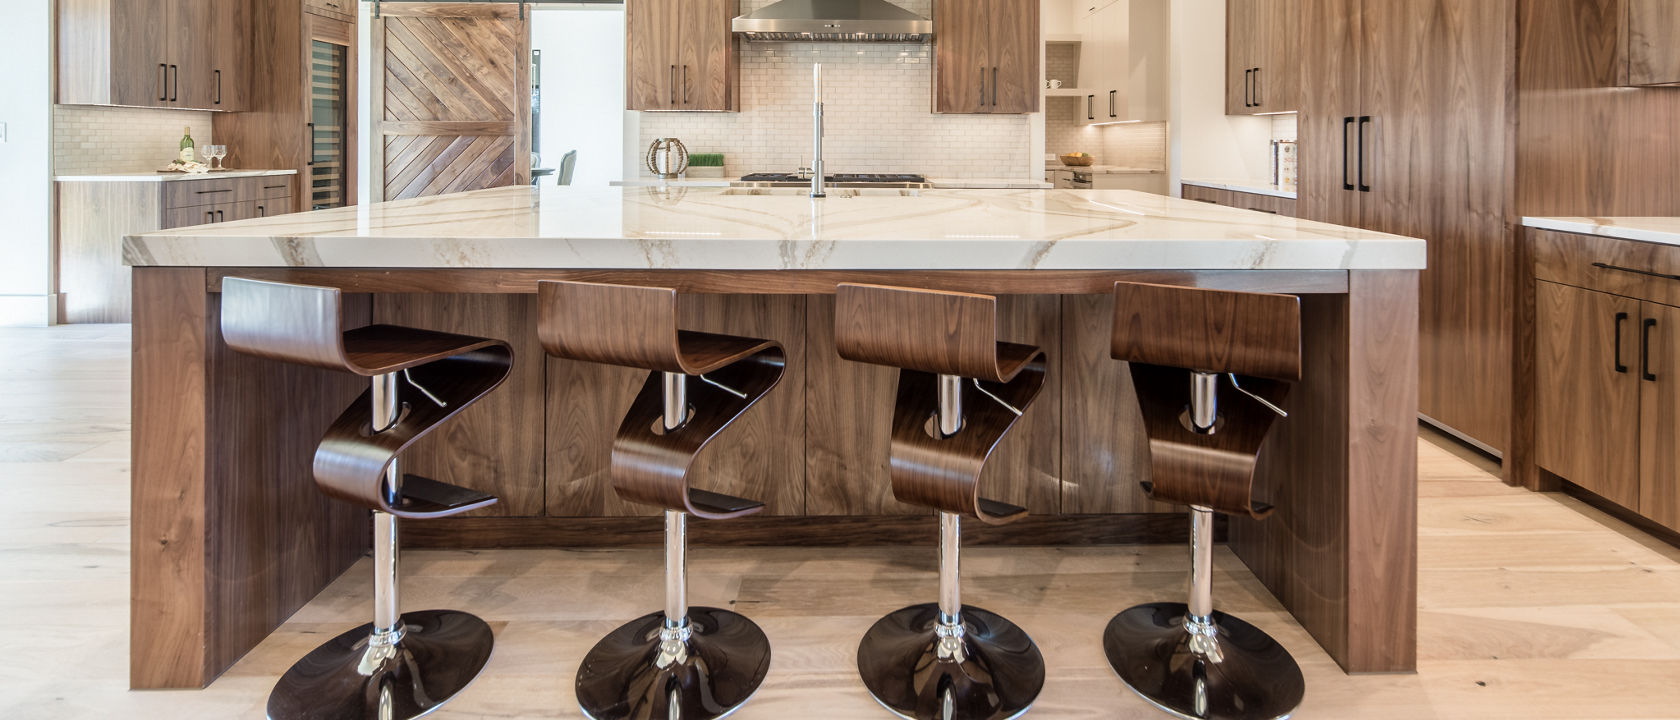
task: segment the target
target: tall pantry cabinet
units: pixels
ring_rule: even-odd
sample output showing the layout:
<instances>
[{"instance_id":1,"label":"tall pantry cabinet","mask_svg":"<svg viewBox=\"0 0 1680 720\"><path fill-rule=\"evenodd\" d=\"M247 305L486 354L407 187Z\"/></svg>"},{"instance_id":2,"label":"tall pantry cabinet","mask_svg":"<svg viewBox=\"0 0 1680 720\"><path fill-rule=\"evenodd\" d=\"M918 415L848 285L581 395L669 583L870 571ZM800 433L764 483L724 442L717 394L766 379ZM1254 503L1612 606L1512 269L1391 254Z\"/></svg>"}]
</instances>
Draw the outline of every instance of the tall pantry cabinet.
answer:
<instances>
[{"instance_id":1,"label":"tall pantry cabinet","mask_svg":"<svg viewBox=\"0 0 1680 720\"><path fill-rule=\"evenodd\" d=\"M1429 265L1420 278L1420 413L1486 447L1503 452L1510 436L1514 233L1507 219L1514 195L1515 43L1515 0L1301 0L1299 213L1302 218L1427 239Z\"/></svg>"}]
</instances>

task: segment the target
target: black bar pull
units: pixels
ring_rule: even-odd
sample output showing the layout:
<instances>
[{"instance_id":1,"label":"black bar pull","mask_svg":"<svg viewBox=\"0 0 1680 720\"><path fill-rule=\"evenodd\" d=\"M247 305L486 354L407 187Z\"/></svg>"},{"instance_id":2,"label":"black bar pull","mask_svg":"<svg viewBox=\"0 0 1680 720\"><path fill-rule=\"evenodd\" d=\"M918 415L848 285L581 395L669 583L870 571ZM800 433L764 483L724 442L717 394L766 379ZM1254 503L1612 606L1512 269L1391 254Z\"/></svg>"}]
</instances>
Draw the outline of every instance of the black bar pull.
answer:
<instances>
[{"instance_id":1,"label":"black bar pull","mask_svg":"<svg viewBox=\"0 0 1680 720\"><path fill-rule=\"evenodd\" d=\"M1245 70L1245 78L1244 82L1245 86L1244 107L1253 107L1252 99L1252 68Z\"/></svg>"},{"instance_id":2,"label":"black bar pull","mask_svg":"<svg viewBox=\"0 0 1680 720\"><path fill-rule=\"evenodd\" d=\"M1365 126L1373 121L1370 116L1360 116L1358 123L1358 188L1360 192L1371 192L1372 188L1365 181Z\"/></svg>"},{"instance_id":3,"label":"black bar pull","mask_svg":"<svg viewBox=\"0 0 1680 720\"><path fill-rule=\"evenodd\" d=\"M979 69L979 106L983 107L987 105L986 96L986 67L982 66Z\"/></svg>"},{"instance_id":4,"label":"black bar pull","mask_svg":"<svg viewBox=\"0 0 1680 720\"><path fill-rule=\"evenodd\" d=\"M215 222L214 215L214 211L206 211L206 224L211 224Z\"/></svg>"},{"instance_id":5,"label":"black bar pull","mask_svg":"<svg viewBox=\"0 0 1680 720\"><path fill-rule=\"evenodd\" d=\"M232 192L232 189L216 189L214 190L205 190L195 191L195 193L200 195L209 194L215 194Z\"/></svg>"},{"instance_id":6,"label":"black bar pull","mask_svg":"<svg viewBox=\"0 0 1680 720\"><path fill-rule=\"evenodd\" d=\"M992 105L995 109L998 103L999 68L996 66L993 67L992 86Z\"/></svg>"},{"instance_id":7,"label":"black bar pull","mask_svg":"<svg viewBox=\"0 0 1680 720\"><path fill-rule=\"evenodd\" d=\"M218 69L214 71L215 73L215 86L216 98L213 104L222 104L222 71Z\"/></svg>"},{"instance_id":8,"label":"black bar pull","mask_svg":"<svg viewBox=\"0 0 1680 720\"><path fill-rule=\"evenodd\" d=\"M1094 95L1087 95L1087 116L1088 121L1094 121Z\"/></svg>"},{"instance_id":9,"label":"black bar pull","mask_svg":"<svg viewBox=\"0 0 1680 720\"><path fill-rule=\"evenodd\" d=\"M668 79L669 83L668 85L670 92L670 105L675 106L677 104L677 67L674 63L670 68Z\"/></svg>"},{"instance_id":10,"label":"black bar pull","mask_svg":"<svg viewBox=\"0 0 1680 720\"><path fill-rule=\"evenodd\" d=\"M688 78L689 70L689 65L682 65L682 74L681 78L682 84L682 100L683 104L689 104L689 82Z\"/></svg>"},{"instance_id":11,"label":"black bar pull","mask_svg":"<svg viewBox=\"0 0 1680 720\"><path fill-rule=\"evenodd\" d=\"M159 90L160 94L159 101L164 102L168 100L168 65L165 63L159 63L160 73L160 77Z\"/></svg>"},{"instance_id":12,"label":"black bar pull","mask_svg":"<svg viewBox=\"0 0 1680 720\"><path fill-rule=\"evenodd\" d=\"M306 124L308 133L308 155L307 166L313 166L315 158L315 124L311 122Z\"/></svg>"},{"instance_id":13,"label":"black bar pull","mask_svg":"<svg viewBox=\"0 0 1680 720\"><path fill-rule=\"evenodd\" d=\"M1622 374L1626 374L1629 368L1622 362L1622 334L1623 326L1629 318L1629 313L1621 312L1615 315L1615 332L1613 365L1615 372Z\"/></svg>"},{"instance_id":14,"label":"black bar pull","mask_svg":"<svg viewBox=\"0 0 1680 720\"><path fill-rule=\"evenodd\" d=\"M1651 332L1657 325L1657 320L1653 318L1646 318L1643 322L1641 337L1641 374L1644 381L1657 381L1657 376L1650 369L1650 338Z\"/></svg>"},{"instance_id":15,"label":"black bar pull","mask_svg":"<svg viewBox=\"0 0 1680 720\"><path fill-rule=\"evenodd\" d=\"M1343 138L1342 146L1343 154L1342 164L1343 176L1343 189L1346 191L1352 191L1357 188L1350 182L1350 175L1348 170L1349 158L1349 147L1350 143L1348 138L1351 127L1355 121L1355 117L1344 117Z\"/></svg>"},{"instance_id":16,"label":"black bar pull","mask_svg":"<svg viewBox=\"0 0 1680 720\"><path fill-rule=\"evenodd\" d=\"M1658 272L1608 264L1601 262L1593 262L1592 266L1598 268L1611 270L1671 280L1680 281L1680 275L1662 273Z\"/></svg>"},{"instance_id":17,"label":"black bar pull","mask_svg":"<svg viewBox=\"0 0 1680 720\"><path fill-rule=\"evenodd\" d=\"M221 210L216 211L217 218L217 222L225 222L225 212Z\"/></svg>"},{"instance_id":18,"label":"black bar pull","mask_svg":"<svg viewBox=\"0 0 1680 720\"><path fill-rule=\"evenodd\" d=\"M1253 92L1254 100L1254 107L1262 107L1263 103L1260 80L1261 68L1253 68L1253 82L1254 88Z\"/></svg>"},{"instance_id":19,"label":"black bar pull","mask_svg":"<svg viewBox=\"0 0 1680 720\"><path fill-rule=\"evenodd\" d=\"M258 205L256 208L258 213L258 217L266 217L265 207L262 205Z\"/></svg>"},{"instance_id":20,"label":"black bar pull","mask_svg":"<svg viewBox=\"0 0 1680 720\"><path fill-rule=\"evenodd\" d=\"M1117 98L1117 90L1110 90L1109 95L1109 118L1117 118L1116 104Z\"/></svg>"},{"instance_id":21,"label":"black bar pull","mask_svg":"<svg viewBox=\"0 0 1680 720\"><path fill-rule=\"evenodd\" d=\"M178 101L178 87L179 75L178 66L174 65L169 65L172 77L171 82L170 102Z\"/></svg>"}]
</instances>

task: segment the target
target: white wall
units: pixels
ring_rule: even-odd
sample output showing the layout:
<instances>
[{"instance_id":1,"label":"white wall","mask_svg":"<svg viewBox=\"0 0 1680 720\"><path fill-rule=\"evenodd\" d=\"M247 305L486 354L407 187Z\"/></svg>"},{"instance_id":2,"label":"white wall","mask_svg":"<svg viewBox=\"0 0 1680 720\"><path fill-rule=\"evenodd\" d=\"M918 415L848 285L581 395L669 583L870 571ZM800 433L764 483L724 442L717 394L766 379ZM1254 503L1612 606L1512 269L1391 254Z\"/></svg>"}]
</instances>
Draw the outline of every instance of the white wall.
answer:
<instances>
[{"instance_id":1,"label":"white wall","mask_svg":"<svg viewBox=\"0 0 1680 720\"><path fill-rule=\"evenodd\" d=\"M1184 178L1260 180L1270 178L1270 145L1273 121L1265 117L1227 116L1225 112L1225 0L1173 0L1170 20L1172 41L1171 100L1170 180L1174 196L1180 195L1179 182Z\"/></svg>"},{"instance_id":2,"label":"white wall","mask_svg":"<svg viewBox=\"0 0 1680 720\"><path fill-rule=\"evenodd\" d=\"M576 149L578 153L573 185L603 185L623 177L623 149L625 134L624 101L624 14L622 5L585 5L537 9L532 15L532 48L542 52L541 166L557 169L566 150ZM545 183L555 182L555 178L542 178Z\"/></svg>"},{"instance_id":3,"label":"white wall","mask_svg":"<svg viewBox=\"0 0 1680 720\"><path fill-rule=\"evenodd\" d=\"M6 225L0 232L0 325L43 325L50 321L52 265L52 51L52 2L48 0L8 0L0 3L0 27L7 28L7 38L0 49L0 105L0 122L6 125L7 140L0 147L0 211Z\"/></svg>"}]
</instances>

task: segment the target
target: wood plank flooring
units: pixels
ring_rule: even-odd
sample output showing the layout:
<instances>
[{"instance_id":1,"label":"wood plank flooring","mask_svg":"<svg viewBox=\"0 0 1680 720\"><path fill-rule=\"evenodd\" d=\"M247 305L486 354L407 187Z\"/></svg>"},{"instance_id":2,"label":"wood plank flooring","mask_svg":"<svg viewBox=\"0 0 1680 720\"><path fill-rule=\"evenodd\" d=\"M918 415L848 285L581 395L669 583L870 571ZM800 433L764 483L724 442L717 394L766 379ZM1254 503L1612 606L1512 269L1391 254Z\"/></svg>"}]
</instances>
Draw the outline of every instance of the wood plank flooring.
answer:
<instances>
[{"instance_id":1,"label":"wood plank flooring","mask_svg":"<svg viewBox=\"0 0 1680 720\"><path fill-rule=\"evenodd\" d=\"M1309 689L1298 718L1680 718L1680 552L1561 494L1532 494L1499 484L1494 464L1426 431L1420 449L1420 671L1415 675L1345 677L1227 550L1217 553L1217 604L1274 633L1302 663ZM372 568L363 560L206 691L128 692L128 329L125 325L0 330L0 519L0 718L259 718L276 676L319 642L368 618ZM475 612L493 623L499 643L484 677L434 718L579 718L571 690L579 659L598 638L622 621L660 606L658 551L412 551L403 558L407 608L451 607ZM776 648L770 678L738 718L884 718L853 670L857 640L877 616L903 605L935 599L934 551L930 549L696 549L692 554L692 602L736 608L761 623ZM1030 718L1164 718L1129 693L1105 665L1100 630L1114 612L1135 603L1181 596L1188 552L1174 547L977 548L965 553L965 600L1016 619L1037 639L1049 663L1049 682Z\"/></svg>"}]
</instances>

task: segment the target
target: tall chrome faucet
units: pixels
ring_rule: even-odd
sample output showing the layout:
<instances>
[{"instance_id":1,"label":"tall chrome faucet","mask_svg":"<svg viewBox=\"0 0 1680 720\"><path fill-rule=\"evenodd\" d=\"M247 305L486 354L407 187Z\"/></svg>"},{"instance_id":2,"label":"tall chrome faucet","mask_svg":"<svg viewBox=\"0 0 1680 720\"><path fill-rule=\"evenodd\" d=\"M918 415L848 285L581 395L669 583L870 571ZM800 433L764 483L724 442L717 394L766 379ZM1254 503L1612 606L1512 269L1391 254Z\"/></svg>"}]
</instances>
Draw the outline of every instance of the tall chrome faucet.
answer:
<instances>
[{"instance_id":1,"label":"tall chrome faucet","mask_svg":"<svg viewBox=\"0 0 1680 720\"><path fill-rule=\"evenodd\" d=\"M815 63L813 67L814 94L813 113L813 152L811 197L817 198L826 197L823 152L823 124L824 111L822 77L822 63Z\"/></svg>"}]
</instances>

